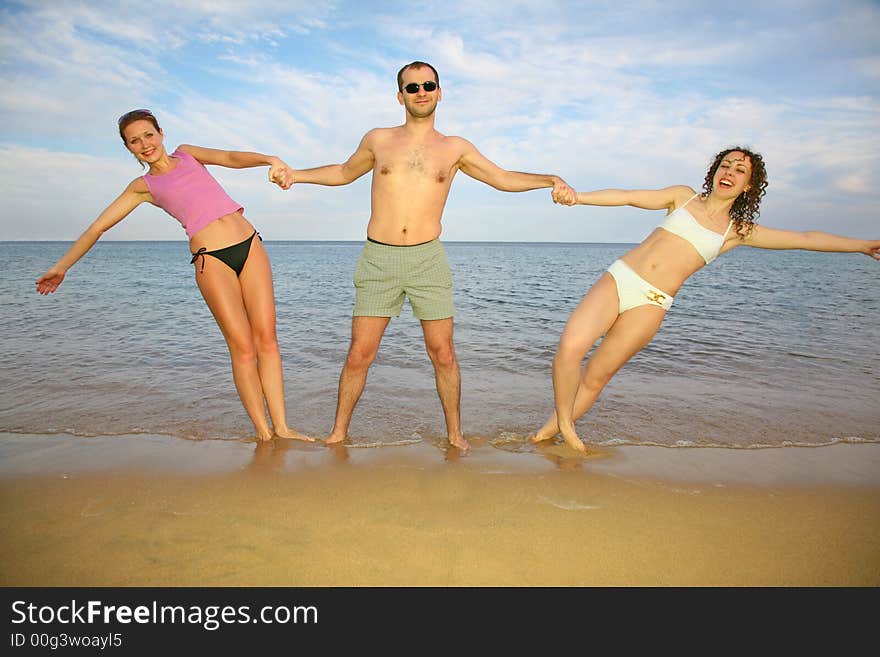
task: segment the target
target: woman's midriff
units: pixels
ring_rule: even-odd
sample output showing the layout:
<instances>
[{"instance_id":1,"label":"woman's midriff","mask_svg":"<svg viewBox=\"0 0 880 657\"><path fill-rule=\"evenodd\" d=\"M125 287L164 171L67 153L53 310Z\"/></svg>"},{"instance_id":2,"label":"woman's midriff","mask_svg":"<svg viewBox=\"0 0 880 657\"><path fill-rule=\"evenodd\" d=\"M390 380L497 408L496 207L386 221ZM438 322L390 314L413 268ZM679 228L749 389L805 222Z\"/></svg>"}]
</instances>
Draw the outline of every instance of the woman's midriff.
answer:
<instances>
[{"instance_id":1,"label":"woman's midriff","mask_svg":"<svg viewBox=\"0 0 880 657\"><path fill-rule=\"evenodd\" d=\"M189 243L191 252L195 252L204 247L209 251L219 249L241 243L253 234L254 228L241 212L237 212L225 215L213 221L199 231L191 238Z\"/></svg>"},{"instance_id":2,"label":"woman's midriff","mask_svg":"<svg viewBox=\"0 0 880 657\"><path fill-rule=\"evenodd\" d=\"M686 240L661 228L657 228L640 244L622 256L621 260L646 281L669 294L675 296L686 279L704 266L706 262Z\"/></svg>"}]
</instances>

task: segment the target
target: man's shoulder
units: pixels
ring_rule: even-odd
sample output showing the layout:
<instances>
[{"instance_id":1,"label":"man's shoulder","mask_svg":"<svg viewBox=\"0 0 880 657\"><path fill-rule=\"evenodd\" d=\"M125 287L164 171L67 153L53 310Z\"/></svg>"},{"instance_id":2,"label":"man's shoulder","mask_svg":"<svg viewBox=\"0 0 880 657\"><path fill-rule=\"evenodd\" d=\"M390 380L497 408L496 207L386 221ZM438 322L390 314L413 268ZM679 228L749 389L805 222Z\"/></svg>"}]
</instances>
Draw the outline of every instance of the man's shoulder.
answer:
<instances>
[{"instance_id":1,"label":"man's shoulder","mask_svg":"<svg viewBox=\"0 0 880 657\"><path fill-rule=\"evenodd\" d=\"M438 133L438 136L444 140L448 144L454 146L458 146L465 147L472 146L471 142L463 137L455 135L445 135L441 133Z\"/></svg>"},{"instance_id":2,"label":"man's shoulder","mask_svg":"<svg viewBox=\"0 0 880 657\"><path fill-rule=\"evenodd\" d=\"M395 126L391 127L377 127L370 130L366 133L365 137L374 138L385 138L390 137L401 131L402 126Z\"/></svg>"},{"instance_id":3,"label":"man's shoulder","mask_svg":"<svg viewBox=\"0 0 880 657\"><path fill-rule=\"evenodd\" d=\"M476 150L473 144L465 138L454 135L443 135L438 133L438 136L445 150L455 153L457 157L461 157L470 152Z\"/></svg>"},{"instance_id":4,"label":"man's shoulder","mask_svg":"<svg viewBox=\"0 0 880 657\"><path fill-rule=\"evenodd\" d=\"M361 141L361 146L372 150L385 144L392 140L394 136L396 128L380 127L372 129L365 133Z\"/></svg>"}]
</instances>

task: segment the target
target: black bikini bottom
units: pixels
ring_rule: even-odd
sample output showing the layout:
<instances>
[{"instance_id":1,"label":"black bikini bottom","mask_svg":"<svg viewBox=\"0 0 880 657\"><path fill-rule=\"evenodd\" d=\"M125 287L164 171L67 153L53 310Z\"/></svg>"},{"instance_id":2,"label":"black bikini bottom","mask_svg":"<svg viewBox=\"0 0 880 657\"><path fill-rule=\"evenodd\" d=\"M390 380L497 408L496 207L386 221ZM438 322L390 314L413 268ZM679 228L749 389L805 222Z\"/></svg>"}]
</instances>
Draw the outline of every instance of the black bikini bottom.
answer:
<instances>
[{"instance_id":1,"label":"black bikini bottom","mask_svg":"<svg viewBox=\"0 0 880 657\"><path fill-rule=\"evenodd\" d=\"M210 251L205 247L200 248L196 253L192 254L191 264L195 264L198 259L201 258L201 271L204 272L204 256L209 255L214 257L221 261L229 267L239 276L247 260L253 238L259 234L255 231L250 237L240 243L227 247Z\"/></svg>"}]
</instances>

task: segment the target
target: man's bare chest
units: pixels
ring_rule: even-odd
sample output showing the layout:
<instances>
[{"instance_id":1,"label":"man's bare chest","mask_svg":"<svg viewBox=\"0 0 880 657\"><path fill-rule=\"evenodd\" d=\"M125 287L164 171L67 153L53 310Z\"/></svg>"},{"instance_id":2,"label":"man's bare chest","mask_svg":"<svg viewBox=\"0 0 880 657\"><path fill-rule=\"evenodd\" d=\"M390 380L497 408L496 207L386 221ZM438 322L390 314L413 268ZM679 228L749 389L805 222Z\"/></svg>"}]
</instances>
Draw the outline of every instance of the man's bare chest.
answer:
<instances>
[{"instance_id":1,"label":"man's bare chest","mask_svg":"<svg viewBox=\"0 0 880 657\"><path fill-rule=\"evenodd\" d=\"M454 153L442 148L433 148L423 145L415 145L390 149L377 156L375 170L378 175L392 178L417 179L425 179L440 183L446 183L451 177L456 160Z\"/></svg>"}]
</instances>

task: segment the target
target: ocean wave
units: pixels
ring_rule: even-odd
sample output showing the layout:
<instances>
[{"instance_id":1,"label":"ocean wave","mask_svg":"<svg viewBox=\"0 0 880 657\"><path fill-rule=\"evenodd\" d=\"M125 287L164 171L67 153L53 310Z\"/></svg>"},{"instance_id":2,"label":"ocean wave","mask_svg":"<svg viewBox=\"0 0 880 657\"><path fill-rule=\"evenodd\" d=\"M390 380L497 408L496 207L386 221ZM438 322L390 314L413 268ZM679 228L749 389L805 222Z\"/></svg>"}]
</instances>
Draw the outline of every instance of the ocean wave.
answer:
<instances>
[{"instance_id":1,"label":"ocean wave","mask_svg":"<svg viewBox=\"0 0 880 657\"><path fill-rule=\"evenodd\" d=\"M660 447L670 449L716 449L753 450L795 448L815 448L846 444L880 444L880 438L857 436L843 436L818 442L783 440L776 444L765 442L750 442L741 444L716 442L698 442L693 440L681 439L666 443L661 441L615 438L597 441L585 441L587 445L603 448L628 447ZM256 438L252 436L195 435L189 432L170 432L136 428L114 431L87 431L72 428L47 430L43 429L0 428L0 434L43 436L67 435L85 439L101 437L131 437L154 436L168 437L197 442L221 441L226 442L255 442ZM473 443L478 445L484 442L493 448L513 452L530 451L553 445L564 445L560 438L535 444L531 440L532 434L504 430L494 436L484 437L465 436ZM440 437L432 438L424 437L416 433L407 437L390 437L378 439L352 440L346 442L344 446L354 449L367 449L424 444L445 443L445 438Z\"/></svg>"}]
</instances>

